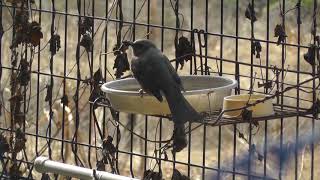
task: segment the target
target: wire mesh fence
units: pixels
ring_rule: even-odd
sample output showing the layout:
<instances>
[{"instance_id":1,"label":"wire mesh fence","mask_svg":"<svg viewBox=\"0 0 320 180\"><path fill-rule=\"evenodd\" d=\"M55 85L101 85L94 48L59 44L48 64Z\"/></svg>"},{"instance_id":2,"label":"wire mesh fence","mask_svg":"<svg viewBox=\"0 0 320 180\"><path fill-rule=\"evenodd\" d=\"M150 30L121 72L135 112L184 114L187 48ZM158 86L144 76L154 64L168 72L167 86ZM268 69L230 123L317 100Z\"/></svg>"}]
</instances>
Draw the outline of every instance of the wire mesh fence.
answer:
<instances>
[{"instance_id":1,"label":"wire mesh fence","mask_svg":"<svg viewBox=\"0 0 320 180\"><path fill-rule=\"evenodd\" d=\"M21 179L61 179L68 178L57 174L38 174L33 167L34 159L39 156L47 156L53 160L142 179L315 179L319 174L319 130L318 113L320 106L318 98L319 88L319 49L320 41L317 23L319 12L317 0L276 0L257 1L161 0L157 1L145 0L114 0L110 1L80 0L0 0L0 80L0 134L1 178ZM208 112L204 121L186 123L188 145L182 152L174 153L171 148L173 125L168 116L149 116L115 111L107 102L108 100L100 88L103 83L117 79L123 79L131 76L129 65L132 54L130 50L119 51L123 40L150 39L166 54L180 75L204 75L229 77L239 82L233 94L263 94L268 95L260 103L273 99L275 115L253 118L248 104L242 110L242 117L230 118L223 116L223 111Z\"/></svg>"}]
</instances>

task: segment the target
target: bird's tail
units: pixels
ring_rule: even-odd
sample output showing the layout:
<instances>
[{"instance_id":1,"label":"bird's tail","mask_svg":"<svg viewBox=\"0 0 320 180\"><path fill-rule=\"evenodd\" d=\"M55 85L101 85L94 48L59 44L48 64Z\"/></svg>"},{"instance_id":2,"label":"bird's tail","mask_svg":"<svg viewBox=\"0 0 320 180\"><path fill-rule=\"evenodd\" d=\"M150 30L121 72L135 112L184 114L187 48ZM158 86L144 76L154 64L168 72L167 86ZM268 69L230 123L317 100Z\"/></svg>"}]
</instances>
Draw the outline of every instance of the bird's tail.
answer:
<instances>
[{"instance_id":1,"label":"bird's tail","mask_svg":"<svg viewBox=\"0 0 320 180\"><path fill-rule=\"evenodd\" d=\"M170 109L172 116L173 122L176 124L183 124L188 121L192 122L193 121L200 120L201 118L200 114L194 109L184 97L178 88L172 88L171 90L172 91L164 92Z\"/></svg>"},{"instance_id":2,"label":"bird's tail","mask_svg":"<svg viewBox=\"0 0 320 180\"><path fill-rule=\"evenodd\" d=\"M184 123L188 121L192 122L193 121L200 120L201 116L196 111L188 102L184 97L181 92L179 88L172 87L172 89L167 90L169 91L164 92L170 109L172 115L172 119L174 123L173 142L173 152L179 152L185 148L186 147L188 142L187 142Z\"/></svg>"}]
</instances>

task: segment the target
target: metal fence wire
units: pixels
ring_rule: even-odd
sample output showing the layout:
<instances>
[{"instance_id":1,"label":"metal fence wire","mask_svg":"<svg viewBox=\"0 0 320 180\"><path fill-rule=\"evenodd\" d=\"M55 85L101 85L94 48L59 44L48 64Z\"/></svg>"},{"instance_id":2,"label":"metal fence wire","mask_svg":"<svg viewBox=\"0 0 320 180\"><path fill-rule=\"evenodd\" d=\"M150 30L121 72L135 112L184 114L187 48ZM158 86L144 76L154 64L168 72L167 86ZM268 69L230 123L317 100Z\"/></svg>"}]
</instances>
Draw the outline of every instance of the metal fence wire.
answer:
<instances>
[{"instance_id":1,"label":"metal fence wire","mask_svg":"<svg viewBox=\"0 0 320 180\"><path fill-rule=\"evenodd\" d=\"M109 0L105 1L85 0L0 0L0 111L0 135L1 179L64 179L63 175L47 173L39 174L33 167L34 159L39 156L46 156L56 161L142 179L316 179L320 174L319 144L320 136L318 114L320 109L319 92L319 49L320 41L317 23L319 12L317 0L267 0L263 1L183 0ZM122 53L117 52L123 40L133 41L137 39L150 39L166 54L179 74L223 76L239 81L233 94L264 94L269 95L261 103L268 99L273 99L275 114L270 116L257 118L253 117L248 107L244 108L241 118L227 118L220 112L208 112L204 121L186 123L188 146L181 152L172 152L171 143L173 124L166 116L150 116L118 112L108 105L106 97L99 87L105 82L130 77L130 71L127 66L132 56L130 49Z\"/></svg>"}]
</instances>

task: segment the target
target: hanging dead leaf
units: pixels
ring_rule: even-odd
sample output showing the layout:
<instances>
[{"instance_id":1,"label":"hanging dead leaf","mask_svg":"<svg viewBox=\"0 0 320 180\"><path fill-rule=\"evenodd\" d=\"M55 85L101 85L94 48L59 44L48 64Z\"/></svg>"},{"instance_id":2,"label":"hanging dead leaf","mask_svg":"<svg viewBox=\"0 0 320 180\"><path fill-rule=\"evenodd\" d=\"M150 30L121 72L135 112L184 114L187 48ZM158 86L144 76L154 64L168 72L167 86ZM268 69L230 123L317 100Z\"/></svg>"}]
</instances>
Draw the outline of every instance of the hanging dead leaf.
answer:
<instances>
[{"instance_id":1,"label":"hanging dead leaf","mask_svg":"<svg viewBox=\"0 0 320 180\"><path fill-rule=\"evenodd\" d=\"M99 86L96 87L95 86L91 93L89 99L90 102L95 102L97 98L98 99L99 97L103 97L103 93ZM97 106L92 107L95 109L99 107Z\"/></svg>"},{"instance_id":2,"label":"hanging dead leaf","mask_svg":"<svg viewBox=\"0 0 320 180\"><path fill-rule=\"evenodd\" d=\"M1 158L4 154L4 153L9 152L10 148L7 138L2 134L4 133L1 133L0 136L0 154Z\"/></svg>"},{"instance_id":3,"label":"hanging dead leaf","mask_svg":"<svg viewBox=\"0 0 320 180\"><path fill-rule=\"evenodd\" d=\"M14 16L14 21L15 23L13 24L14 28L16 31L17 32L23 29L26 29L28 27L29 23L29 16L28 11L22 10L24 11L17 11L15 17Z\"/></svg>"},{"instance_id":4,"label":"hanging dead leaf","mask_svg":"<svg viewBox=\"0 0 320 180\"><path fill-rule=\"evenodd\" d=\"M154 171L150 169L144 172L143 180L162 180L162 173L160 172L154 172Z\"/></svg>"},{"instance_id":5,"label":"hanging dead leaf","mask_svg":"<svg viewBox=\"0 0 320 180\"><path fill-rule=\"evenodd\" d=\"M253 41L251 44L251 51L252 55L254 55L257 57L255 58L260 58L260 54L262 50L262 47L259 41Z\"/></svg>"},{"instance_id":6,"label":"hanging dead leaf","mask_svg":"<svg viewBox=\"0 0 320 180\"><path fill-rule=\"evenodd\" d=\"M9 171L10 179L18 179L22 176L22 172L20 170L18 164L17 166L17 162L15 162L9 167Z\"/></svg>"},{"instance_id":7,"label":"hanging dead leaf","mask_svg":"<svg viewBox=\"0 0 320 180\"><path fill-rule=\"evenodd\" d=\"M122 75L123 75L125 71L130 70L129 63L127 55L127 53L119 51L116 53L114 54L116 54L116 58L114 64L113 69L116 69L116 71L114 75L115 75L118 80Z\"/></svg>"},{"instance_id":8,"label":"hanging dead leaf","mask_svg":"<svg viewBox=\"0 0 320 180\"><path fill-rule=\"evenodd\" d=\"M102 160L98 160L96 164L96 169L100 171L105 171L106 170L104 161Z\"/></svg>"},{"instance_id":9,"label":"hanging dead leaf","mask_svg":"<svg viewBox=\"0 0 320 180\"><path fill-rule=\"evenodd\" d=\"M307 62L311 65L313 66L315 65L316 53L317 49L318 49L316 45L312 44L311 44L308 49L307 53L304 54L304 58L306 62Z\"/></svg>"},{"instance_id":10,"label":"hanging dead leaf","mask_svg":"<svg viewBox=\"0 0 320 180\"><path fill-rule=\"evenodd\" d=\"M260 54L262 50L262 47L259 41L255 41L255 46L256 54L256 58L260 58Z\"/></svg>"},{"instance_id":11,"label":"hanging dead leaf","mask_svg":"<svg viewBox=\"0 0 320 180\"><path fill-rule=\"evenodd\" d=\"M264 83L258 82L258 88L264 87L265 88L272 88L272 85L273 83L270 79L269 81Z\"/></svg>"},{"instance_id":12,"label":"hanging dead leaf","mask_svg":"<svg viewBox=\"0 0 320 180\"><path fill-rule=\"evenodd\" d=\"M25 59L21 59L20 64L20 69L21 69L18 75L18 80L21 86L27 86L30 81L31 77L30 66L29 62Z\"/></svg>"},{"instance_id":13,"label":"hanging dead leaf","mask_svg":"<svg viewBox=\"0 0 320 180\"><path fill-rule=\"evenodd\" d=\"M61 104L66 105L64 106L68 106L69 102L68 97L66 94L62 96L60 100L61 100Z\"/></svg>"},{"instance_id":14,"label":"hanging dead leaf","mask_svg":"<svg viewBox=\"0 0 320 180\"><path fill-rule=\"evenodd\" d=\"M258 154L258 160L261 161L264 159L264 156L259 153Z\"/></svg>"},{"instance_id":15,"label":"hanging dead leaf","mask_svg":"<svg viewBox=\"0 0 320 180\"><path fill-rule=\"evenodd\" d=\"M192 59L194 52L191 44L187 38L183 36L179 38L179 42L176 51L177 60L181 66L180 69L182 69L184 65L184 61L192 60Z\"/></svg>"},{"instance_id":16,"label":"hanging dead leaf","mask_svg":"<svg viewBox=\"0 0 320 180\"><path fill-rule=\"evenodd\" d=\"M21 127L25 121L25 117L23 113L19 110L19 111L14 113L14 123L19 125ZM19 108L14 108L17 109Z\"/></svg>"},{"instance_id":17,"label":"hanging dead leaf","mask_svg":"<svg viewBox=\"0 0 320 180\"><path fill-rule=\"evenodd\" d=\"M241 116L242 116L243 121L248 122L250 122L252 118L252 110L244 109L242 112Z\"/></svg>"},{"instance_id":18,"label":"hanging dead leaf","mask_svg":"<svg viewBox=\"0 0 320 180\"><path fill-rule=\"evenodd\" d=\"M80 46L84 47L85 48L87 52L92 52L93 48L93 41L90 34L89 33L85 33L82 37L81 41L80 42Z\"/></svg>"},{"instance_id":19,"label":"hanging dead leaf","mask_svg":"<svg viewBox=\"0 0 320 180\"><path fill-rule=\"evenodd\" d=\"M172 176L171 180L190 180L190 178L182 174L176 169L174 167Z\"/></svg>"},{"instance_id":20,"label":"hanging dead leaf","mask_svg":"<svg viewBox=\"0 0 320 180\"><path fill-rule=\"evenodd\" d=\"M102 73L100 68L94 73L93 78L93 86L98 86L100 83L101 81L102 83L103 79Z\"/></svg>"},{"instance_id":21,"label":"hanging dead leaf","mask_svg":"<svg viewBox=\"0 0 320 180\"><path fill-rule=\"evenodd\" d=\"M38 46L40 43L40 41L43 37L43 33L41 31L41 27L39 23L34 21L32 23L31 21L30 27L31 25L30 30L30 43L34 46Z\"/></svg>"},{"instance_id":22,"label":"hanging dead leaf","mask_svg":"<svg viewBox=\"0 0 320 180\"><path fill-rule=\"evenodd\" d=\"M250 20L254 22L257 20L256 15L256 13L253 6L252 7L251 3L249 3L246 9L245 13L245 17Z\"/></svg>"},{"instance_id":23,"label":"hanging dead leaf","mask_svg":"<svg viewBox=\"0 0 320 180\"><path fill-rule=\"evenodd\" d=\"M19 127L16 131L15 136L14 149L13 149L15 153L17 153L24 149L25 149L26 145L25 145L27 141L26 136L25 138L25 134Z\"/></svg>"},{"instance_id":24,"label":"hanging dead leaf","mask_svg":"<svg viewBox=\"0 0 320 180\"><path fill-rule=\"evenodd\" d=\"M239 138L244 139L245 138L243 133L239 132L238 134Z\"/></svg>"},{"instance_id":25,"label":"hanging dead leaf","mask_svg":"<svg viewBox=\"0 0 320 180\"><path fill-rule=\"evenodd\" d=\"M164 156L164 160L168 160L168 156L166 151L163 152Z\"/></svg>"},{"instance_id":26,"label":"hanging dead leaf","mask_svg":"<svg viewBox=\"0 0 320 180\"><path fill-rule=\"evenodd\" d=\"M92 29L94 22L93 18L89 17L84 17L84 18L82 17L79 22L79 30L81 35L83 35L87 33L91 33L92 31Z\"/></svg>"},{"instance_id":27,"label":"hanging dead leaf","mask_svg":"<svg viewBox=\"0 0 320 180\"><path fill-rule=\"evenodd\" d=\"M47 93L45 99L46 102L50 101L51 99L52 101L52 91L53 85L48 85L46 86L47 90Z\"/></svg>"},{"instance_id":28,"label":"hanging dead leaf","mask_svg":"<svg viewBox=\"0 0 320 180\"><path fill-rule=\"evenodd\" d=\"M52 55L54 55L58 52L61 47L60 35L56 34L55 34L51 37L50 42L50 51Z\"/></svg>"},{"instance_id":29,"label":"hanging dead leaf","mask_svg":"<svg viewBox=\"0 0 320 180\"><path fill-rule=\"evenodd\" d=\"M287 36L285 32L285 29L283 25L281 24L277 24L274 30L274 37L278 37L277 45L280 45L280 43L284 43Z\"/></svg>"},{"instance_id":30,"label":"hanging dead leaf","mask_svg":"<svg viewBox=\"0 0 320 180\"><path fill-rule=\"evenodd\" d=\"M0 23L0 39L1 39L4 33L4 29L3 28L2 23Z\"/></svg>"},{"instance_id":31,"label":"hanging dead leaf","mask_svg":"<svg viewBox=\"0 0 320 180\"><path fill-rule=\"evenodd\" d=\"M318 113L320 113L320 101L318 98L315 103L310 107L312 108L310 108L306 111L312 114L314 118L317 118L318 117Z\"/></svg>"}]
</instances>

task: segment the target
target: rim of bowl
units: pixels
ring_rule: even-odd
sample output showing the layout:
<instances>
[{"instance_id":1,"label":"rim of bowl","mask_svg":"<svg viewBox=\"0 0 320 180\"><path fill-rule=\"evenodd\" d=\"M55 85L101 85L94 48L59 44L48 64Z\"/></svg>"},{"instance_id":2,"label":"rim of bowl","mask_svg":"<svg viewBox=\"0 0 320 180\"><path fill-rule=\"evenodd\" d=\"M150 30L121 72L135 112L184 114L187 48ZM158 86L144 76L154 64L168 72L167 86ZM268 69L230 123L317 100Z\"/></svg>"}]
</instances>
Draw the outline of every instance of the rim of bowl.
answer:
<instances>
[{"instance_id":1,"label":"rim of bowl","mask_svg":"<svg viewBox=\"0 0 320 180\"><path fill-rule=\"evenodd\" d=\"M236 87L237 85L237 81L233 79L228 78L226 77L218 76L200 75L202 76L196 75L184 75L179 77L184 78L200 77L212 78L216 78L223 79L230 82L231 83L224 86L213 88L209 88L197 90L182 91L182 94L187 95L200 94L204 94L209 92L224 91L228 89L230 89L230 90ZM120 81L131 81L136 79L134 78L128 78L124 79L116 80L105 83L101 86L101 90L104 92L112 94L124 95L139 96L140 96L140 93L137 91L130 91L115 89L108 87L111 85ZM146 96L151 96L153 95L145 94L143 95Z\"/></svg>"}]
</instances>

